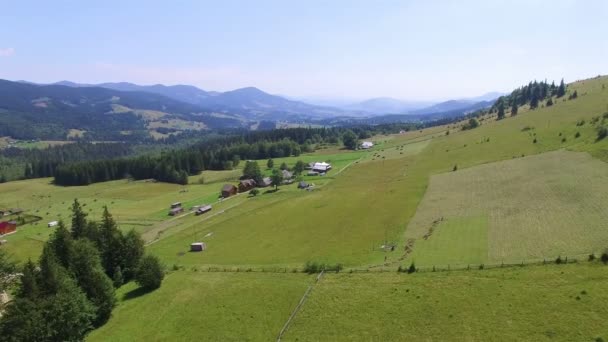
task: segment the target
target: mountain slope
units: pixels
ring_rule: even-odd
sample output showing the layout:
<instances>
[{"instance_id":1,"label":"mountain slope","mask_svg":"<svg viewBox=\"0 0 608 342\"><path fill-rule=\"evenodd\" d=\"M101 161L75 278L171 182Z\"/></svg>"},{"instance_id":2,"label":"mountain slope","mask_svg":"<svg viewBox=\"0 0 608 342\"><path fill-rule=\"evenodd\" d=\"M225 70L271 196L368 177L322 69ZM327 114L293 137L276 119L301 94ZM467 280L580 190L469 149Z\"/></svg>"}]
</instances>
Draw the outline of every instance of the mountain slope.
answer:
<instances>
[{"instance_id":1,"label":"mountain slope","mask_svg":"<svg viewBox=\"0 0 608 342\"><path fill-rule=\"evenodd\" d=\"M406 114L417 115L424 115L441 113L452 112L466 112L489 107L493 104L493 101L481 101L477 102L470 100L451 100L443 102L428 107L416 110L411 111L407 111Z\"/></svg>"},{"instance_id":2,"label":"mountain slope","mask_svg":"<svg viewBox=\"0 0 608 342\"><path fill-rule=\"evenodd\" d=\"M71 129L86 131L88 138L102 140L127 140L140 139L151 130L162 128L173 130L179 128L183 130L194 129L228 127L238 127L242 124L237 118L224 116L220 117L207 112L195 105L174 100L168 97L148 92L130 91L120 91L99 87L78 87L59 85L38 85L0 80L0 137L5 135L22 138L65 139Z\"/></svg>"},{"instance_id":3,"label":"mountain slope","mask_svg":"<svg viewBox=\"0 0 608 342\"><path fill-rule=\"evenodd\" d=\"M386 97L379 98L374 98L344 107L347 109L363 111L373 114L383 114L400 113L420 109L434 104L432 102L414 101L403 101Z\"/></svg>"},{"instance_id":4,"label":"mountain slope","mask_svg":"<svg viewBox=\"0 0 608 342\"><path fill-rule=\"evenodd\" d=\"M133 91L153 93L161 95L183 102L193 104L198 104L204 99L211 96L215 96L213 92L207 92L191 85L179 85L167 86L160 84L145 86L135 84L126 82L94 84L81 84L68 81L61 81L53 84L57 85L61 85L73 87L98 87L122 91Z\"/></svg>"}]
</instances>

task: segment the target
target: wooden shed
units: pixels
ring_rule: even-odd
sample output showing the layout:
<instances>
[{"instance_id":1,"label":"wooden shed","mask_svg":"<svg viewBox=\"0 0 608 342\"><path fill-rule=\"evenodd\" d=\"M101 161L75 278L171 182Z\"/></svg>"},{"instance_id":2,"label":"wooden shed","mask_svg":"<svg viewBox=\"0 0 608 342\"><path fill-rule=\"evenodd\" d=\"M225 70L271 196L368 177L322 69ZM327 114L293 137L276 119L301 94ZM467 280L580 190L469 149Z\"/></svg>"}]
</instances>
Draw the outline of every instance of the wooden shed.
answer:
<instances>
[{"instance_id":1,"label":"wooden shed","mask_svg":"<svg viewBox=\"0 0 608 342\"><path fill-rule=\"evenodd\" d=\"M232 184L225 184L222 188L221 192L221 196L224 198L226 198L237 194L237 187Z\"/></svg>"},{"instance_id":2,"label":"wooden shed","mask_svg":"<svg viewBox=\"0 0 608 342\"><path fill-rule=\"evenodd\" d=\"M196 242L191 244L190 249L191 252L198 252L206 250L206 244L203 242Z\"/></svg>"},{"instance_id":3,"label":"wooden shed","mask_svg":"<svg viewBox=\"0 0 608 342\"><path fill-rule=\"evenodd\" d=\"M179 215L178 214L183 212L185 210L181 207L176 207L178 208L174 208L169 211L168 215L173 216Z\"/></svg>"},{"instance_id":4,"label":"wooden shed","mask_svg":"<svg viewBox=\"0 0 608 342\"><path fill-rule=\"evenodd\" d=\"M203 205L196 210L195 215L197 215L197 216L208 212L212 210L212 206L210 205Z\"/></svg>"}]
</instances>

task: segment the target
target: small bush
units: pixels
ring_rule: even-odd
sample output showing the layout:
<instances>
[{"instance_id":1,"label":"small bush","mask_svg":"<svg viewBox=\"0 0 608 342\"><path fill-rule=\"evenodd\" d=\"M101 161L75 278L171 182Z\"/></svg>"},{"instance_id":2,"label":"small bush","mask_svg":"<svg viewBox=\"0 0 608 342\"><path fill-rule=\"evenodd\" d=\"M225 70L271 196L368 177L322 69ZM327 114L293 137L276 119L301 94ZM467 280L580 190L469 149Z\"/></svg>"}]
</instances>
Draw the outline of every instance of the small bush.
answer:
<instances>
[{"instance_id":1,"label":"small bush","mask_svg":"<svg viewBox=\"0 0 608 342\"><path fill-rule=\"evenodd\" d=\"M457 171L458 170L458 166L456 165L454 165L453 170L453 171Z\"/></svg>"},{"instance_id":2,"label":"small bush","mask_svg":"<svg viewBox=\"0 0 608 342\"><path fill-rule=\"evenodd\" d=\"M604 252L604 254L603 252L600 258L601 260L604 264L608 263L608 252Z\"/></svg>"},{"instance_id":3,"label":"small bush","mask_svg":"<svg viewBox=\"0 0 608 342\"><path fill-rule=\"evenodd\" d=\"M162 266L159 260L156 256L151 255L147 255L142 258L136 272L135 278L137 283L142 287L146 289L151 290L159 288L164 278L164 271Z\"/></svg>"},{"instance_id":4,"label":"small bush","mask_svg":"<svg viewBox=\"0 0 608 342\"><path fill-rule=\"evenodd\" d=\"M561 142L564 143L568 140L566 139L565 137L561 139Z\"/></svg>"},{"instance_id":5,"label":"small bush","mask_svg":"<svg viewBox=\"0 0 608 342\"><path fill-rule=\"evenodd\" d=\"M607 135L608 137L608 130L606 127L602 127L598 129L596 141L598 141L603 140Z\"/></svg>"},{"instance_id":6,"label":"small bush","mask_svg":"<svg viewBox=\"0 0 608 342\"><path fill-rule=\"evenodd\" d=\"M260 191L256 188L255 188L250 191L250 195L255 197L256 196L258 195Z\"/></svg>"},{"instance_id":7,"label":"small bush","mask_svg":"<svg viewBox=\"0 0 608 342\"><path fill-rule=\"evenodd\" d=\"M537 139L535 138L534 137L533 143L536 144L537 143Z\"/></svg>"},{"instance_id":8,"label":"small bush","mask_svg":"<svg viewBox=\"0 0 608 342\"><path fill-rule=\"evenodd\" d=\"M408 268L407 272L408 274L415 273L417 270L413 261L410 266Z\"/></svg>"},{"instance_id":9,"label":"small bush","mask_svg":"<svg viewBox=\"0 0 608 342\"><path fill-rule=\"evenodd\" d=\"M575 137L575 138L579 138L581 136L580 132L576 132Z\"/></svg>"},{"instance_id":10,"label":"small bush","mask_svg":"<svg viewBox=\"0 0 608 342\"><path fill-rule=\"evenodd\" d=\"M588 256L588 261L593 261L597 258L596 257L593 253Z\"/></svg>"},{"instance_id":11,"label":"small bush","mask_svg":"<svg viewBox=\"0 0 608 342\"><path fill-rule=\"evenodd\" d=\"M556 264L562 264L563 262L562 258L560 257L562 256L558 256L555 261Z\"/></svg>"}]
</instances>

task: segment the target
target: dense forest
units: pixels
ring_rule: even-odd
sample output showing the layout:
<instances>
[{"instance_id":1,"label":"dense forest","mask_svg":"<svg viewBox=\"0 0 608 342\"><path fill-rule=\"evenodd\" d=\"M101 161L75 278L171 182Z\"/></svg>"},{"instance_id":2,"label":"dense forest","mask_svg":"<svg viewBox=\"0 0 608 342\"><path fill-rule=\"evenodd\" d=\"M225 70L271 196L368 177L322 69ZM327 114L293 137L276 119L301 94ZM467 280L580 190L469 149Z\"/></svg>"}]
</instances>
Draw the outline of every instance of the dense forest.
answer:
<instances>
[{"instance_id":1,"label":"dense forest","mask_svg":"<svg viewBox=\"0 0 608 342\"><path fill-rule=\"evenodd\" d=\"M374 134L397 132L402 129L409 130L415 127L410 124L394 124L390 125L352 127L348 128L299 128L249 132L239 135L234 135L194 144L185 148L168 151L156 156L146 156L68 163L48 168L53 170L55 185L85 185L93 183L125 178L140 179L155 179L159 181L182 184L187 184L189 175L193 175L205 170L227 170L238 166L241 160L264 159L297 156L304 152L312 152L318 144L338 144L345 136L345 141L353 142L352 134L355 139L364 139ZM356 144L349 143L347 148L356 148Z\"/></svg>"},{"instance_id":2,"label":"dense forest","mask_svg":"<svg viewBox=\"0 0 608 342\"><path fill-rule=\"evenodd\" d=\"M91 221L76 199L72 207L72 222L69 230L62 221L44 245L41 257L37 263L29 261L20 269L21 277L12 276L17 269L0 249L0 291L16 286L15 298L7 304L0 319L0 341L82 341L89 331L102 325L109 319L116 302L115 289L132 280L136 281L144 292L160 288L164 275L164 270L157 258L150 255L144 255L144 243L139 234L133 230L123 233L118 227L112 216L106 207L100 222Z\"/></svg>"}]
</instances>

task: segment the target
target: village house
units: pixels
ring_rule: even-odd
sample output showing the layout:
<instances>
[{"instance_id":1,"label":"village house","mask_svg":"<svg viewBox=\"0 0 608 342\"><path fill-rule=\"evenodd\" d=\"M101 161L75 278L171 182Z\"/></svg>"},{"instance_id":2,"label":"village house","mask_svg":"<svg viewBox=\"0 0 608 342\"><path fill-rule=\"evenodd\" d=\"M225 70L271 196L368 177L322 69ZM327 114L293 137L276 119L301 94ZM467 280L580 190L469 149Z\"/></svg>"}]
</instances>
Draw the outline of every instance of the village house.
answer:
<instances>
[{"instance_id":1,"label":"village house","mask_svg":"<svg viewBox=\"0 0 608 342\"><path fill-rule=\"evenodd\" d=\"M361 145L361 148L364 149L368 149L374 146L373 142L368 141L364 141Z\"/></svg>"},{"instance_id":2,"label":"village house","mask_svg":"<svg viewBox=\"0 0 608 342\"><path fill-rule=\"evenodd\" d=\"M58 225L58 221L52 221L47 224L47 225L49 228L54 227Z\"/></svg>"},{"instance_id":3,"label":"village house","mask_svg":"<svg viewBox=\"0 0 608 342\"><path fill-rule=\"evenodd\" d=\"M222 188L221 193L221 197L226 198L237 194L237 187L232 184L225 184Z\"/></svg>"},{"instance_id":4,"label":"village house","mask_svg":"<svg viewBox=\"0 0 608 342\"><path fill-rule=\"evenodd\" d=\"M255 180L251 179L244 179L246 180L242 180L239 182L238 191L242 193L248 191L252 189L256 186L256 184Z\"/></svg>"},{"instance_id":5,"label":"village house","mask_svg":"<svg viewBox=\"0 0 608 342\"><path fill-rule=\"evenodd\" d=\"M282 170L283 182L285 184L290 184L294 182L293 175L293 173L287 170Z\"/></svg>"},{"instance_id":6,"label":"village house","mask_svg":"<svg viewBox=\"0 0 608 342\"><path fill-rule=\"evenodd\" d=\"M317 162L313 164L312 171L318 172L320 173L324 173L328 172L332 168L331 164L324 162Z\"/></svg>"},{"instance_id":7,"label":"village house","mask_svg":"<svg viewBox=\"0 0 608 342\"><path fill-rule=\"evenodd\" d=\"M6 222L0 222L0 235L3 235L15 232L17 227L17 223L14 221L10 221Z\"/></svg>"},{"instance_id":8,"label":"village house","mask_svg":"<svg viewBox=\"0 0 608 342\"><path fill-rule=\"evenodd\" d=\"M257 185L260 187L267 187L271 185L272 185L272 181L270 177L266 177L262 179L262 181Z\"/></svg>"}]
</instances>

